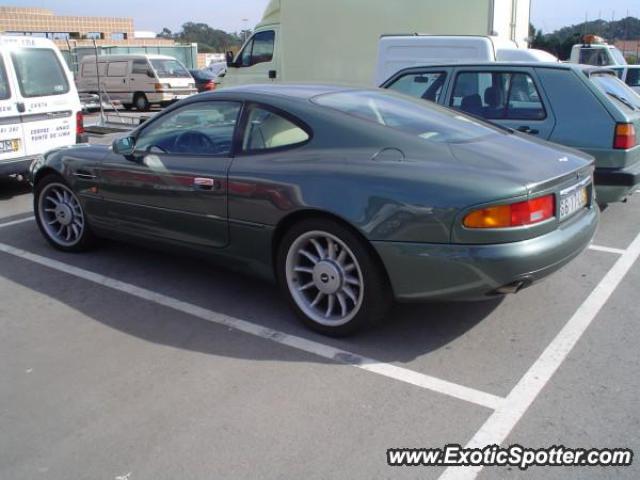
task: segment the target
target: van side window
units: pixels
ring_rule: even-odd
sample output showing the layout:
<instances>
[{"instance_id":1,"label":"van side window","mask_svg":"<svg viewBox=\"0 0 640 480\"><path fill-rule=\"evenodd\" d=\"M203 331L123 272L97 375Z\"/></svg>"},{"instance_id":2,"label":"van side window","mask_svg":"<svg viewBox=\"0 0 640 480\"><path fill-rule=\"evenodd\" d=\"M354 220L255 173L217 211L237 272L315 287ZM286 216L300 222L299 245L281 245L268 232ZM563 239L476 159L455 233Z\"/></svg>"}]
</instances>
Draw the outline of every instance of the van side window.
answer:
<instances>
[{"instance_id":1,"label":"van side window","mask_svg":"<svg viewBox=\"0 0 640 480\"><path fill-rule=\"evenodd\" d=\"M470 114L490 120L543 120L547 116L538 91L531 76L525 73L497 72L465 72L457 75L455 82L454 91L449 105Z\"/></svg>"},{"instance_id":2,"label":"van side window","mask_svg":"<svg viewBox=\"0 0 640 480\"><path fill-rule=\"evenodd\" d=\"M275 39L275 32L271 30L269 31L257 32L245 46L240 55L239 60L239 66L246 67L262 63L271 62L273 58Z\"/></svg>"},{"instance_id":3,"label":"van side window","mask_svg":"<svg viewBox=\"0 0 640 480\"><path fill-rule=\"evenodd\" d=\"M394 81L388 88L411 96L435 102L439 101L446 78L446 72L428 72L424 73L411 73L403 76Z\"/></svg>"},{"instance_id":4,"label":"van side window","mask_svg":"<svg viewBox=\"0 0 640 480\"><path fill-rule=\"evenodd\" d=\"M291 121L275 113L265 109L254 107L250 112L245 131L243 141L243 150L253 152L273 149L297 145L306 142L310 137L308 133L302 128Z\"/></svg>"},{"instance_id":5,"label":"van side window","mask_svg":"<svg viewBox=\"0 0 640 480\"><path fill-rule=\"evenodd\" d=\"M17 76L19 88L24 97L31 97L57 95L64 94L69 91L69 86L66 73L61 64L56 54L53 50L46 48L27 48L13 51L11 55Z\"/></svg>"},{"instance_id":6,"label":"van side window","mask_svg":"<svg viewBox=\"0 0 640 480\"><path fill-rule=\"evenodd\" d=\"M0 100L2 100L10 98L11 94L10 88L3 59L0 56Z\"/></svg>"},{"instance_id":7,"label":"van side window","mask_svg":"<svg viewBox=\"0 0 640 480\"><path fill-rule=\"evenodd\" d=\"M126 76L127 72L128 62L113 62L108 64L107 75L111 77L113 76L117 77Z\"/></svg>"},{"instance_id":8,"label":"van side window","mask_svg":"<svg viewBox=\"0 0 640 480\"><path fill-rule=\"evenodd\" d=\"M141 74L146 75L149 69L148 63L144 60L134 60L132 66L132 73L135 74Z\"/></svg>"}]
</instances>

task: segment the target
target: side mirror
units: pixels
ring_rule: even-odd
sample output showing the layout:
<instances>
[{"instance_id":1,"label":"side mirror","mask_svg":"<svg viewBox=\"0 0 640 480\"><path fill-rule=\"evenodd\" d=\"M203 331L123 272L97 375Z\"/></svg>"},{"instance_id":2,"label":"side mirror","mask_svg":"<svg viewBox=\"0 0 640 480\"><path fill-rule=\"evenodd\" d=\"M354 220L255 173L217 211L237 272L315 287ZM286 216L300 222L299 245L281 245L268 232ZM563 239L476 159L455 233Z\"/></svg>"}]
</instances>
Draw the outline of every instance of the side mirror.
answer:
<instances>
[{"instance_id":1,"label":"side mirror","mask_svg":"<svg viewBox=\"0 0 640 480\"><path fill-rule=\"evenodd\" d=\"M234 58L233 52L229 51L227 51L226 54L226 61L227 67L235 67Z\"/></svg>"},{"instance_id":2,"label":"side mirror","mask_svg":"<svg viewBox=\"0 0 640 480\"><path fill-rule=\"evenodd\" d=\"M135 139L132 137L123 137L117 139L113 141L112 145L113 153L125 156L130 156L134 153L135 149Z\"/></svg>"},{"instance_id":3,"label":"side mirror","mask_svg":"<svg viewBox=\"0 0 640 480\"><path fill-rule=\"evenodd\" d=\"M153 70L149 69L148 68L146 75L150 78L155 78L155 74Z\"/></svg>"}]
</instances>

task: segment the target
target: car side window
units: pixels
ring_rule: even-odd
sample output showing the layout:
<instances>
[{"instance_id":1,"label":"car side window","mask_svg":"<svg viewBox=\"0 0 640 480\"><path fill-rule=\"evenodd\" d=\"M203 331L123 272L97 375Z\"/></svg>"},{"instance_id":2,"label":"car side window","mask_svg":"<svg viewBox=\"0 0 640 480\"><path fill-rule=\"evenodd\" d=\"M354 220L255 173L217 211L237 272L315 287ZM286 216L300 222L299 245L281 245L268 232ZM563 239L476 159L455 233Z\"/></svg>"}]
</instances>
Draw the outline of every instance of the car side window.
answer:
<instances>
[{"instance_id":1,"label":"car side window","mask_svg":"<svg viewBox=\"0 0 640 480\"><path fill-rule=\"evenodd\" d=\"M640 68L630 68L627 73L626 84L632 87L640 87Z\"/></svg>"},{"instance_id":2,"label":"car side window","mask_svg":"<svg viewBox=\"0 0 640 480\"><path fill-rule=\"evenodd\" d=\"M144 60L134 60L133 62L132 69L132 73L135 74L141 74L146 75L149 69L148 63Z\"/></svg>"},{"instance_id":3,"label":"car side window","mask_svg":"<svg viewBox=\"0 0 640 480\"><path fill-rule=\"evenodd\" d=\"M441 96L446 79L446 72L426 72L424 73L412 73L404 75L393 82L388 88L417 98L438 102Z\"/></svg>"},{"instance_id":4,"label":"car side window","mask_svg":"<svg viewBox=\"0 0 640 480\"><path fill-rule=\"evenodd\" d=\"M114 62L108 64L107 72L107 76L112 77L112 76L121 77L126 75L127 73L128 66L127 62Z\"/></svg>"},{"instance_id":5,"label":"car side window","mask_svg":"<svg viewBox=\"0 0 640 480\"><path fill-rule=\"evenodd\" d=\"M509 72L462 72L456 76L453 94L450 102L450 106L464 112L490 120L520 120L524 119L533 120L541 120L546 118L546 113L539 94L532 77L527 73Z\"/></svg>"},{"instance_id":6,"label":"car side window","mask_svg":"<svg viewBox=\"0 0 640 480\"><path fill-rule=\"evenodd\" d=\"M6 71L2 57L0 57L0 100L2 100L10 98L11 94L10 88Z\"/></svg>"},{"instance_id":7,"label":"car side window","mask_svg":"<svg viewBox=\"0 0 640 480\"><path fill-rule=\"evenodd\" d=\"M310 138L308 133L303 128L291 121L271 111L257 107L255 107L250 110L243 139L243 150L249 152L262 151L298 145L304 143Z\"/></svg>"},{"instance_id":8,"label":"car side window","mask_svg":"<svg viewBox=\"0 0 640 480\"><path fill-rule=\"evenodd\" d=\"M163 116L152 123L140 133L136 141L136 150L142 152L190 155L217 156L230 155L234 132L241 106L239 102L200 102L187 105Z\"/></svg>"}]
</instances>

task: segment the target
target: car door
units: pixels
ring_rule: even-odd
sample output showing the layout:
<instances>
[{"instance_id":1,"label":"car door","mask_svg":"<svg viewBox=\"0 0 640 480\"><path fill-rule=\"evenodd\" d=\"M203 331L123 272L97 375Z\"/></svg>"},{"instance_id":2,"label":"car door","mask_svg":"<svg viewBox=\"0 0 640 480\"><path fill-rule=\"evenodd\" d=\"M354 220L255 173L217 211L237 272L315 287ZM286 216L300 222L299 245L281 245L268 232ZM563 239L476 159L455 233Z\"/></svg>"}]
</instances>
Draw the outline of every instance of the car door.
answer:
<instances>
[{"instance_id":1,"label":"car door","mask_svg":"<svg viewBox=\"0 0 640 480\"><path fill-rule=\"evenodd\" d=\"M125 103L133 102L133 94L136 92L144 92L148 94L155 91L154 85L155 81L155 75L147 59L141 58L132 60L130 79L129 77L129 89L130 93Z\"/></svg>"},{"instance_id":2,"label":"car door","mask_svg":"<svg viewBox=\"0 0 640 480\"><path fill-rule=\"evenodd\" d=\"M551 106L545 97L533 68L508 66L461 67L454 69L452 85L448 92L447 105L496 124L549 140L555 126L555 118Z\"/></svg>"},{"instance_id":3,"label":"car door","mask_svg":"<svg viewBox=\"0 0 640 480\"><path fill-rule=\"evenodd\" d=\"M273 82L281 78L281 73L279 70L278 60L279 56L276 48L278 29L274 28L271 28L257 32L251 37L237 57L229 75L224 80L224 84L229 86L238 83L246 84L249 83L268 83Z\"/></svg>"},{"instance_id":4,"label":"car door","mask_svg":"<svg viewBox=\"0 0 640 480\"><path fill-rule=\"evenodd\" d=\"M135 153L127 157L111 152L98 167L99 189L104 204L102 216L108 227L130 234L159 238L190 245L220 248L226 246L229 240L227 216L227 173L231 162L233 140L241 103L226 101L198 101L171 111L154 119L135 136Z\"/></svg>"},{"instance_id":5,"label":"car door","mask_svg":"<svg viewBox=\"0 0 640 480\"><path fill-rule=\"evenodd\" d=\"M107 63L106 76L102 79L104 87L112 101L120 101L124 103L130 102L129 73L130 65L130 61L126 60L121 60L117 61L110 61Z\"/></svg>"},{"instance_id":6,"label":"car door","mask_svg":"<svg viewBox=\"0 0 640 480\"><path fill-rule=\"evenodd\" d=\"M14 74L9 57L4 52L0 51L0 163L26 156L23 126L18 106L21 101L14 78Z\"/></svg>"}]
</instances>

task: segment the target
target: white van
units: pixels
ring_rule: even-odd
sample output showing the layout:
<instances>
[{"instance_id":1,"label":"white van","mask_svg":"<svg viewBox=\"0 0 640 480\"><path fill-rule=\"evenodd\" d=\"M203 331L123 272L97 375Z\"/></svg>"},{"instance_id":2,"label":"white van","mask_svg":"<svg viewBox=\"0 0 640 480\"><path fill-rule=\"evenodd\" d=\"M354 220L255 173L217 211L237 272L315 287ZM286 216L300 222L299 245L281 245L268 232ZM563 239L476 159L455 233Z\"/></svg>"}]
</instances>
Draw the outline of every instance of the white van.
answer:
<instances>
[{"instance_id":1,"label":"white van","mask_svg":"<svg viewBox=\"0 0 640 480\"><path fill-rule=\"evenodd\" d=\"M501 61L516 62L520 61L527 62L535 61L558 62L557 58L551 54L540 50L524 48L519 48L515 42L504 38L493 36L416 35L415 35L390 35L381 37L378 44L378 54L374 84L378 86L402 69L414 66L424 66L436 64L447 64L463 62L474 63Z\"/></svg>"},{"instance_id":2,"label":"white van","mask_svg":"<svg viewBox=\"0 0 640 480\"><path fill-rule=\"evenodd\" d=\"M126 109L134 107L142 111L147 111L152 104L159 104L163 106L197 93L195 81L184 65L176 59L170 56L137 54L122 55L89 56L83 57L80 62L77 78L78 92L96 94L106 92L110 100L121 102Z\"/></svg>"},{"instance_id":3,"label":"white van","mask_svg":"<svg viewBox=\"0 0 640 480\"><path fill-rule=\"evenodd\" d=\"M85 140L81 106L72 75L58 49L52 41L46 39L27 36L0 36L0 176L26 174L32 160L49 150L57 147L71 145Z\"/></svg>"},{"instance_id":4,"label":"white van","mask_svg":"<svg viewBox=\"0 0 640 480\"><path fill-rule=\"evenodd\" d=\"M626 59L620 50L613 45L607 44L605 40L598 36L592 34L584 35L583 43L573 45L569 61L571 63L584 64L598 66L604 66L627 65Z\"/></svg>"}]
</instances>

